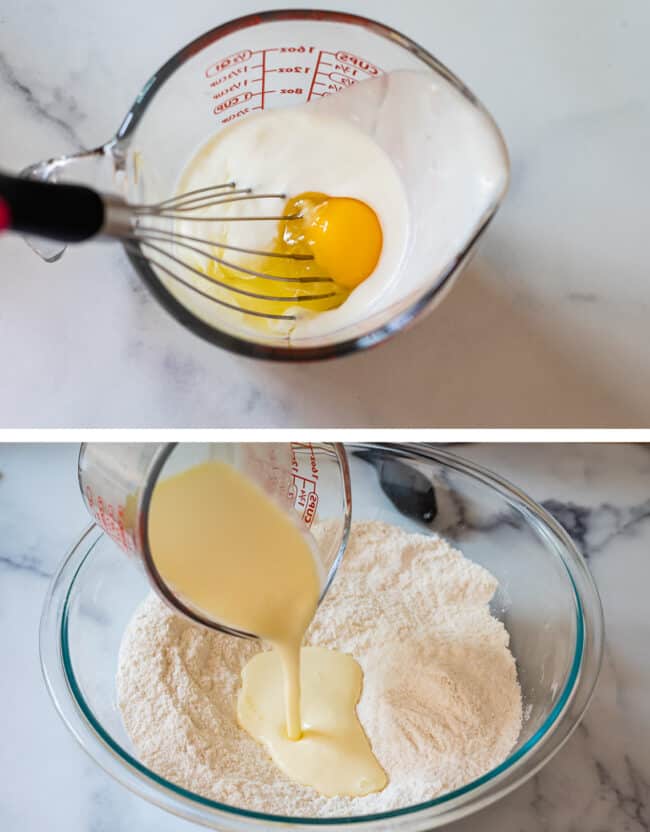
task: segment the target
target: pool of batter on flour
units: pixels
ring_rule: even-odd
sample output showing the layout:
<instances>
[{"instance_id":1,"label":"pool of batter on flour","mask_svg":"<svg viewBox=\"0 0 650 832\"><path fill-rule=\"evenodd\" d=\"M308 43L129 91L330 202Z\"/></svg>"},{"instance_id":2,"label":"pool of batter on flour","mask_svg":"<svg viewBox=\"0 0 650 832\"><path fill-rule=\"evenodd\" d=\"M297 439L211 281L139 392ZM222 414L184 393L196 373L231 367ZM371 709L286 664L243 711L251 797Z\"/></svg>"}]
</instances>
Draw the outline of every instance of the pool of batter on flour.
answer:
<instances>
[{"instance_id":1,"label":"pool of batter on flour","mask_svg":"<svg viewBox=\"0 0 650 832\"><path fill-rule=\"evenodd\" d=\"M162 776L194 792L231 805L284 815L327 816L368 813L411 805L459 787L486 773L504 760L516 742L521 724L521 693L505 626L490 615L489 602L497 587L495 578L435 536L414 534L381 522L354 522L348 548L336 578L314 617L319 585L312 546L280 510L237 472L210 462L158 485L152 506L152 547L160 573L185 599L226 624L262 634L274 649L189 624L152 595L138 608L121 644L117 683L118 701L127 730L142 761ZM292 699L296 656L301 656L300 739L290 740ZM177 519L194 513L194 528L198 517L224 546L204 546L205 539ZM313 529L314 540L328 540L328 523L320 523ZM265 583L275 608L256 594ZM261 521L250 526L251 500ZM306 625L308 647L298 650ZM274 570L260 552L276 558ZM226 564L228 550L238 556Z\"/></svg>"}]
</instances>

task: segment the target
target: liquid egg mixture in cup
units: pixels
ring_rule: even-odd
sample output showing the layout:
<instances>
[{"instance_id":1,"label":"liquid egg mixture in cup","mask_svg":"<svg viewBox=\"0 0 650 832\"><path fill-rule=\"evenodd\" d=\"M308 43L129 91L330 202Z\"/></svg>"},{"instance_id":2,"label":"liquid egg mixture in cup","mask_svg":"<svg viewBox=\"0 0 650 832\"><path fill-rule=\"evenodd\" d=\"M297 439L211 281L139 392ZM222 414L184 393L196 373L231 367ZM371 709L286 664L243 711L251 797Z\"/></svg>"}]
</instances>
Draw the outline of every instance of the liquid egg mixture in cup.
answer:
<instances>
[{"instance_id":1,"label":"liquid egg mixture in cup","mask_svg":"<svg viewBox=\"0 0 650 832\"><path fill-rule=\"evenodd\" d=\"M308 360L343 354L379 343L431 308L463 267L506 193L509 171L507 150L493 119L471 92L427 51L387 26L355 15L323 11L287 10L250 15L215 28L176 53L147 83L113 139L96 150L35 165L29 174L44 179L86 179L105 191L118 192L132 203L156 205L161 216L140 219L140 230L150 238L125 244L132 264L157 299L183 324L208 341L244 354L275 359ZM60 252L41 250L50 260Z\"/></svg>"},{"instance_id":2,"label":"liquid egg mixture in cup","mask_svg":"<svg viewBox=\"0 0 650 832\"><path fill-rule=\"evenodd\" d=\"M189 461L169 446L149 446L144 487L135 500L115 501L128 490L96 454L82 453L80 475L86 503L101 525L89 528L76 543L53 580L42 614L40 644L44 676L58 711L81 744L103 768L137 794L182 817L219 830L326 827L330 829L425 830L440 827L490 804L536 773L571 735L588 705L598 675L603 647L602 607L587 567L565 532L539 505L495 474L443 450L404 445L347 445L348 467L339 448L325 445L302 446L296 459L302 488L289 490L291 505L304 507L293 526L263 499L269 479L258 477L259 461L211 453ZM300 712L292 730L291 658L312 615L301 649ZM329 484L319 484L316 501L305 498L313 458ZM211 547L186 520L191 516L210 531ZM349 519L348 469L355 515L343 557ZM222 624L196 623L198 615L218 615ZM184 610L164 593L170 588L183 598ZM146 567L138 571L115 543ZM234 636L257 630L264 640Z\"/></svg>"}]
</instances>

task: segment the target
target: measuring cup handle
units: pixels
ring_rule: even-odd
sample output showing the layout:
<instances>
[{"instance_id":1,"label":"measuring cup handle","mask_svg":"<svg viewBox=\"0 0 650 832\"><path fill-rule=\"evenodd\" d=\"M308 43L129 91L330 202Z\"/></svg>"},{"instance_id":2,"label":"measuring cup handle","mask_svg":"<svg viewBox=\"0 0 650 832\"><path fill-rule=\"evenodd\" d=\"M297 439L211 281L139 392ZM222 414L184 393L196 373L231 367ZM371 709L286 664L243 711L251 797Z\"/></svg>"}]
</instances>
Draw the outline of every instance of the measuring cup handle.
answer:
<instances>
[{"instance_id":1,"label":"measuring cup handle","mask_svg":"<svg viewBox=\"0 0 650 832\"><path fill-rule=\"evenodd\" d=\"M79 242L91 238L101 229L104 219L104 204L98 193L84 186L47 183L6 175L0 173L0 230L6 229L34 234L65 242Z\"/></svg>"},{"instance_id":2,"label":"measuring cup handle","mask_svg":"<svg viewBox=\"0 0 650 832\"><path fill-rule=\"evenodd\" d=\"M73 154L47 159L28 166L19 173L21 179L43 183L61 183L61 180L87 186L102 194L109 193L116 189L116 158L114 154L116 143L112 140L91 150L82 150ZM34 252L47 262L55 262L64 254L68 237L49 237L24 233L24 240Z\"/></svg>"}]
</instances>

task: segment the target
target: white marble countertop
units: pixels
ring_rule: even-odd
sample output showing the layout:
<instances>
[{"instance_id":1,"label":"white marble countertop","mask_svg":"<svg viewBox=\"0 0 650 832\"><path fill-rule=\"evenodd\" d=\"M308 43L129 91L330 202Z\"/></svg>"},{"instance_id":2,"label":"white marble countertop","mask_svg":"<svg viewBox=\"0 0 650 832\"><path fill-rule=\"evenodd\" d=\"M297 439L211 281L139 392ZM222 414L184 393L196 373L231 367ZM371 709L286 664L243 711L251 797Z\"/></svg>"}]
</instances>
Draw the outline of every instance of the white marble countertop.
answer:
<instances>
[{"instance_id":1,"label":"white marble countertop","mask_svg":"<svg viewBox=\"0 0 650 832\"><path fill-rule=\"evenodd\" d=\"M379 0L371 6L373 15L418 40L460 75L493 112L508 141L514 166L510 194L469 269L442 305L415 329L370 353L319 365L281 366L240 358L201 342L168 317L143 290L118 246L97 244L76 248L53 266L40 262L18 238L0 240L0 389L4 390L0 427L157 426L647 426L650 419L648 216L650 116L650 5L644 0L584 0L536 2L461 0ZM5 0L0 11L0 167L16 171L36 160L100 143L112 134L144 81L172 52L203 31L236 15L276 5L303 7L305 0L197 0L181 6L169 0L143 0L125 5L74 0ZM364 14L371 7L360 0L337 0L334 6Z\"/></svg>"},{"instance_id":2,"label":"white marble countertop","mask_svg":"<svg viewBox=\"0 0 650 832\"><path fill-rule=\"evenodd\" d=\"M648 591L650 584L650 448L637 446L487 445L461 447L458 452L496 470L529 492L562 520L587 558L604 602L607 636L605 658L595 697L581 726L552 761L530 781L484 812L450 828L458 832L646 832L650 827L650 683ZM39 672L37 634L40 611L49 578L87 520L76 483L75 446L20 446L0 445L0 654L3 658L0 709L4 717L0 750L0 828L5 832L132 832L188 832L198 828L153 807L116 784L85 755L65 729L52 707Z\"/></svg>"}]
</instances>

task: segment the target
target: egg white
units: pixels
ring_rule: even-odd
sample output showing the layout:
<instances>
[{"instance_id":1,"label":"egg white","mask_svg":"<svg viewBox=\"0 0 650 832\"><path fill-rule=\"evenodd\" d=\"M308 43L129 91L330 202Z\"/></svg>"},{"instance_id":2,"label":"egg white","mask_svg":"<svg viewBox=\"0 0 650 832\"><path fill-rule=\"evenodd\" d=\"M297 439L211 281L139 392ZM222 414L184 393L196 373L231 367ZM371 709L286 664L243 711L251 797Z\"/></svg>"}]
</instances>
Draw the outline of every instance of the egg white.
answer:
<instances>
[{"instance_id":1,"label":"egg white","mask_svg":"<svg viewBox=\"0 0 650 832\"><path fill-rule=\"evenodd\" d=\"M234 181L238 187L252 187L255 193L279 193L290 197L306 191L317 191L333 196L348 196L367 202L378 216L383 231L383 247L375 270L336 310L310 314L300 307L292 309L298 318L292 326L277 324L276 333L295 341L312 336L325 335L362 320L376 309L381 298L395 279L407 246L409 219L407 196L396 167L383 149L349 119L323 112L316 104L296 108L271 110L248 116L226 127L206 141L188 163L180 178L178 192L185 192L211 185ZM219 215L252 217L250 222L176 222L176 231L246 248L269 251L277 231L277 223L253 218L281 214L284 203L282 199L256 199L224 204L218 208ZM213 304L211 318L217 326L225 311ZM250 317L242 314L240 324L250 323ZM243 262L240 255L228 255L236 262ZM201 305L201 316L205 318L205 305ZM216 208L203 213L215 215Z\"/></svg>"}]
</instances>

